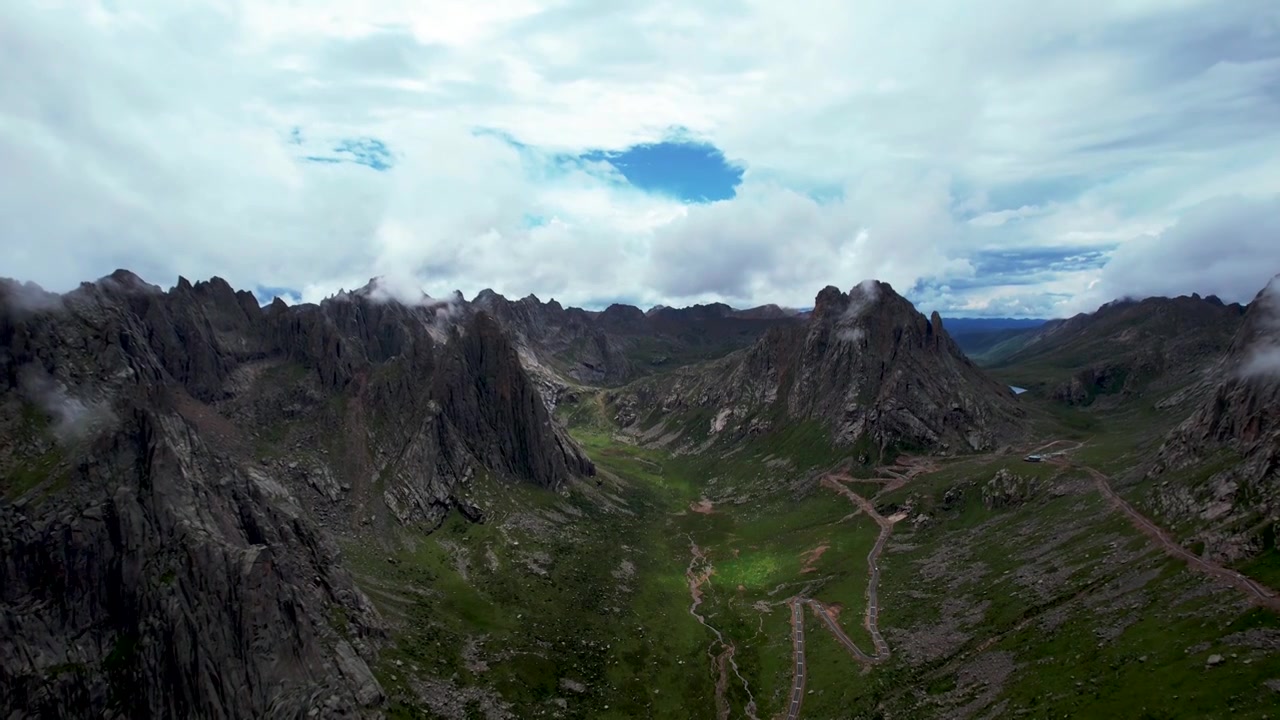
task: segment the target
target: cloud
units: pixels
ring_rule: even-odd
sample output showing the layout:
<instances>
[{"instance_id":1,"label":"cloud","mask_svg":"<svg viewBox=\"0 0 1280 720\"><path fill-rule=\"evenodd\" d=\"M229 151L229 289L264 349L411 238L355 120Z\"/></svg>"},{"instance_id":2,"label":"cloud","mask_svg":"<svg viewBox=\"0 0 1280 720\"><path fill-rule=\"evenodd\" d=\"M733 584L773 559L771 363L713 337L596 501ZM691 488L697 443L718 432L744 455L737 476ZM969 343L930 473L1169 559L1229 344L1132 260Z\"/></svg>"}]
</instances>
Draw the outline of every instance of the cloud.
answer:
<instances>
[{"instance_id":1,"label":"cloud","mask_svg":"<svg viewBox=\"0 0 1280 720\"><path fill-rule=\"evenodd\" d=\"M606 8L588 0L496 0L488 3L318 0L305 6L281 0L8 3L0 9L0 163L21 182L0 195L0 247L8 273L59 291L122 266L166 287L176 278L220 275L238 287L291 288L306 302L396 271L436 293L492 287L512 297L534 292L576 305L620 296L645 305L717 300L806 306L820 287L873 275L913 297L945 308L1067 310L1112 292L1195 291L1195 275L1158 282L1126 255L1142 255L1142 237L1193 224L1199 207L1239 195L1254 201L1280 194L1280 99L1274 80L1280 70L1280 7L1268 0L1029 4L1012 0L937 4L926 14L900 2L765 4L626 3ZM1034 253L1065 248L1114 255L1115 269ZM652 150L673 142L723 163L677 162ZM1246 267L1225 263L1212 273L1217 285L1244 285L1254 277ZM1223 234L1224 256L1244 256L1252 244ZM640 172L647 153L671 174ZM1025 266L992 261L1018 251Z\"/></svg>"},{"instance_id":2,"label":"cloud","mask_svg":"<svg viewBox=\"0 0 1280 720\"><path fill-rule=\"evenodd\" d=\"M1239 372L1243 378L1263 378L1280 377L1280 345L1268 345L1259 347L1252 351L1242 364Z\"/></svg>"},{"instance_id":3,"label":"cloud","mask_svg":"<svg viewBox=\"0 0 1280 720\"><path fill-rule=\"evenodd\" d=\"M363 293L375 303L395 302L405 306L429 309L432 318L439 323L446 325L459 318L464 311L464 299L460 292L456 291L446 298L438 298L430 296L415 278L404 273L395 273L371 279L359 292ZM349 297L346 293L334 296L339 299Z\"/></svg>"},{"instance_id":4,"label":"cloud","mask_svg":"<svg viewBox=\"0 0 1280 720\"><path fill-rule=\"evenodd\" d=\"M776 184L746 179L733 200L689 207L681 217L654 230L647 283L662 296L686 301L722 298L741 303L760 297L782 305L808 306L817 290L827 285L847 286L851 277L876 278L906 289L925 278L971 272L966 260L949 256L949 245L958 238L958 225L946 210L952 201L945 177L884 173L873 183L853 189L839 200L824 203Z\"/></svg>"},{"instance_id":5,"label":"cloud","mask_svg":"<svg viewBox=\"0 0 1280 720\"><path fill-rule=\"evenodd\" d=\"M96 433L115 421L116 417L107 403L99 401L88 402L70 394L65 385L54 380L42 370L29 366L19 370L19 391L28 401L37 405L52 421L52 431L58 442L65 443L82 440Z\"/></svg>"},{"instance_id":6,"label":"cloud","mask_svg":"<svg viewBox=\"0 0 1280 720\"><path fill-rule=\"evenodd\" d=\"M1216 295L1229 302L1248 302L1280 269L1280 194L1265 198L1231 197L1207 201L1189 209L1178 221L1163 232L1138 237L1119 245L1103 269L1094 292L1095 300L1128 296L1144 297L1155 295L1171 296L1193 292Z\"/></svg>"},{"instance_id":7,"label":"cloud","mask_svg":"<svg viewBox=\"0 0 1280 720\"><path fill-rule=\"evenodd\" d=\"M62 309L64 303L60 294L48 292L35 283L29 282L20 282L7 278L0 278L0 299L3 309L7 312L22 315L45 311L54 311Z\"/></svg>"},{"instance_id":8,"label":"cloud","mask_svg":"<svg viewBox=\"0 0 1280 720\"><path fill-rule=\"evenodd\" d=\"M856 319L877 302L880 296L880 289L875 280L870 278L862 281L849 292L849 304L843 316L850 319Z\"/></svg>"},{"instance_id":9,"label":"cloud","mask_svg":"<svg viewBox=\"0 0 1280 720\"><path fill-rule=\"evenodd\" d=\"M1280 274L1271 279L1252 305L1250 311L1259 313L1258 328L1259 334L1254 338L1253 345L1239 368L1240 375L1245 378L1264 379L1280 378Z\"/></svg>"},{"instance_id":10,"label":"cloud","mask_svg":"<svg viewBox=\"0 0 1280 720\"><path fill-rule=\"evenodd\" d=\"M860 342L865 336L865 331L860 327L855 327L851 328L842 328L836 331L836 335L837 339L853 344Z\"/></svg>"}]
</instances>

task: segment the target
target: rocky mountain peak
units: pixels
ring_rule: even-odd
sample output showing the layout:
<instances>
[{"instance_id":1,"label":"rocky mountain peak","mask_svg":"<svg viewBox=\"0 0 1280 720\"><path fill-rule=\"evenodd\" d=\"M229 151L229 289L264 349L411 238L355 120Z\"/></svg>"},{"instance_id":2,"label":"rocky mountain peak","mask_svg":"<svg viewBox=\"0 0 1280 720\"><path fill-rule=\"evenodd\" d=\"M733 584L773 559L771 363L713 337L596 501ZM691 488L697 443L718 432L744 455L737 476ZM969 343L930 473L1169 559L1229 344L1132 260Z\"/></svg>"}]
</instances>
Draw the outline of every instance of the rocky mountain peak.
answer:
<instances>
[{"instance_id":1,"label":"rocky mountain peak","mask_svg":"<svg viewBox=\"0 0 1280 720\"><path fill-rule=\"evenodd\" d=\"M704 408L717 417L718 432L762 432L773 426L779 415L793 419L812 419L828 427L835 444L866 442L883 452L900 445L956 451L989 448L1017 433L1016 419L1021 413L1009 390L986 376L970 363L946 334L938 317L928 320L887 284L867 280L846 293L829 286L817 294L814 311L807 321L776 326L749 348L714 365L691 369L638 391L635 403L665 408Z\"/></svg>"},{"instance_id":2,"label":"rocky mountain peak","mask_svg":"<svg viewBox=\"0 0 1280 720\"><path fill-rule=\"evenodd\" d=\"M1231 361L1244 375L1265 381L1280 377L1280 274L1270 281L1266 287L1258 293L1248 307L1239 331L1234 339L1229 352Z\"/></svg>"},{"instance_id":3,"label":"rocky mountain peak","mask_svg":"<svg viewBox=\"0 0 1280 720\"><path fill-rule=\"evenodd\" d=\"M598 317L599 322L603 325L617 331L637 330L643 327L646 315L636 306L615 303L608 306Z\"/></svg>"},{"instance_id":4,"label":"rocky mountain peak","mask_svg":"<svg viewBox=\"0 0 1280 720\"><path fill-rule=\"evenodd\" d=\"M78 292L83 296L110 296L117 297L160 294L164 291L159 287L148 283L132 272L124 269L117 269L110 274L102 277L93 282L85 282L80 284L79 288L68 295Z\"/></svg>"},{"instance_id":5,"label":"rocky mountain peak","mask_svg":"<svg viewBox=\"0 0 1280 720\"><path fill-rule=\"evenodd\" d=\"M490 288L485 288L478 293L472 301L475 305L488 306L497 301L505 301L505 297Z\"/></svg>"},{"instance_id":6,"label":"rocky mountain peak","mask_svg":"<svg viewBox=\"0 0 1280 720\"><path fill-rule=\"evenodd\" d=\"M874 280L864 280L845 293L830 285L816 295L812 316L817 319L836 323L843 326L852 326L869 317L879 317L881 321L890 323L902 321L907 315L917 314L910 302L896 293L890 284Z\"/></svg>"},{"instance_id":7,"label":"rocky mountain peak","mask_svg":"<svg viewBox=\"0 0 1280 720\"><path fill-rule=\"evenodd\" d=\"M794 317L797 313L793 310L785 309L776 304L772 303L734 312L737 317L753 319L783 319Z\"/></svg>"},{"instance_id":8,"label":"rocky mountain peak","mask_svg":"<svg viewBox=\"0 0 1280 720\"><path fill-rule=\"evenodd\" d=\"M815 298L813 311L811 315L816 318L839 317L849 306L849 296L834 286L829 285L822 289Z\"/></svg>"}]
</instances>

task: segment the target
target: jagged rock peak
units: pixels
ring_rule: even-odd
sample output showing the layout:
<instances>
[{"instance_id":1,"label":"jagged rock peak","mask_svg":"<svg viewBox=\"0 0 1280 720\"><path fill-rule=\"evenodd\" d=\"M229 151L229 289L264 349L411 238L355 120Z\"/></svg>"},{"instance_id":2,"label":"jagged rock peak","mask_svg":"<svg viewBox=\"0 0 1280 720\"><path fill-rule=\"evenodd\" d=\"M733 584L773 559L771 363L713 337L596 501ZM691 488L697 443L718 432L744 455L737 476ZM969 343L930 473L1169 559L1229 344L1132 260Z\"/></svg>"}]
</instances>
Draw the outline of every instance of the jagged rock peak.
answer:
<instances>
[{"instance_id":1,"label":"jagged rock peak","mask_svg":"<svg viewBox=\"0 0 1280 720\"><path fill-rule=\"evenodd\" d=\"M1150 479L1163 479L1157 486L1172 486L1172 491L1156 491L1153 503L1165 517L1202 523L1209 514L1202 509L1211 507L1213 523L1197 537L1205 542L1205 553L1232 562L1267 549L1259 540L1257 518L1280 517L1280 276L1275 277L1251 302L1225 356L1206 375L1212 382L1193 413L1167 436L1147 474ZM1187 468L1207 466L1229 450L1232 462L1214 469L1203 482L1186 486Z\"/></svg>"},{"instance_id":2,"label":"jagged rock peak","mask_svg":"<svg viewBox=\"0 0 1280 720\"><path fill-rule=\"evenodd\" d=\"M117 269L110 274L99 279L94 283L81 285L92 285L107 291L114 291L126 293L160 293L164 291L159 287L148 283L132 272L125 269Z\"/></svg>"},{"instance_id":3,"label":"jagged rock peak","mask_svg":"<svg viewBox=\"0 0 1280 720\"><path fill-rule=\"evenodd\" d=\"M816 296L812 316L819 319L827 319L845 322L852 321L875 314L889 313L898 314L906 312L915 313L914 306L895 292L890 283L869 279L856 284L847 294L832 286L827 286Z\"/></svg>"},{"instance_id":4,"label":"jagged rock peak","mask_svg":"<svg viewBox=\"0 0 1280 720\"><path fill-rule=\"evenodd\" d=\"M812 315L818 318L836 316L843 313L849 304L849 296L834 286L829 285L823 288L816 296Z\"/></svg>"},{"instance_id":5,"label":"jagged rock peak","mask_svg":"<svg viewBox=\"0 0 1280 720\"><path fill-rule=\"evenodd\" d=\"M482 306L490 304L497 301L506 301L505 297L490 288L485 288L476 295L472 302Z\"/></svg>"},{"instance_id":6,"label":"jagged rock peak","mask_svg":"<svg viewBox=\"0 0 1280 720\"><path fill-rule=\"evenodd\" d=\"M374 302L395 302L408 306L428 306L464 302L459 291L454 291L448 299L435 298L423 290L417 282L411 279L384 276L372 277L366 285L349 293L340 290L337 299L355 297L366 298Z\"/></svg>"},{"instance_id":7,"label":"jagged rock peak","mask_svg":"<svg viewBox=\"0 0 1280 720\"><path fill-rule=\"evenodd\" d=\"M1231 363L1242 378L1265 383L1280 382L1280 274L1274 278L1255 297L1246 310L1241 328L1233 342L1230 352Z\"/></svg>"}]
</instances>

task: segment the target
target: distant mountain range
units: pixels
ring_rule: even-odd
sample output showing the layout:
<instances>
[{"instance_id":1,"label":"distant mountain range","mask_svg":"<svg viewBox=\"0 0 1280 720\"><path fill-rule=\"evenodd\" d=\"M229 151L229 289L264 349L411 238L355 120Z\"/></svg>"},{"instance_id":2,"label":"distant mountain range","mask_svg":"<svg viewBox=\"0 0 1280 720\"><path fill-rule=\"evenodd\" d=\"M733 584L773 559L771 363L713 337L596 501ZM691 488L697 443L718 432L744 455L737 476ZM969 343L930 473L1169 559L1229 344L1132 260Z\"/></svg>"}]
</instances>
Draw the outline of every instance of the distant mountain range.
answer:
<instances>
[{"instance_id":1,"label":"distant mountain range","mask_svg":"<svg viewBox=\"0 0 1280 720\"><path fill-rule=\"evenodd\" d=\"M1049 320L1037 318L993 318L947 317L945 320L950 334L960 348L973 359L980 360L990 351L1002 343L1042 326Z\"/></svg>"}]
</instances>

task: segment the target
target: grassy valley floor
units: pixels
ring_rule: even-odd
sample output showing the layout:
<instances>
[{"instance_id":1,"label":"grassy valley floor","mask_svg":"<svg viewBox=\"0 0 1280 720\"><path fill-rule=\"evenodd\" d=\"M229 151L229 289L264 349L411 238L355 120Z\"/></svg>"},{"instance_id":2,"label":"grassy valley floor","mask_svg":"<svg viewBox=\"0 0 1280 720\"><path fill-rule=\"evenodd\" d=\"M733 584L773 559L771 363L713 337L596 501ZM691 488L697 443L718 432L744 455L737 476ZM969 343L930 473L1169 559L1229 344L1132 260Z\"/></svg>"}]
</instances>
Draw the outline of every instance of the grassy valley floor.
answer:
<instances>
[{"instance_id":1,"label":"grassy valley floor","mask_svg":"<svg viewBox=\"0 0 1280 720\"><path fill-rule=\"evenodd\" d=\"M348 565L391 625L392 640L377 671L402 717L716 718L720 717L911 718L1003 717L1260 718L1280 714L1280 616L1251 604L1243 593L1171 557L1104 499L1080 462L1111 470L1124 443L1092 442L1090 431L1048 448L1056 462L1025 464L1019 452L958 459L902 460L892 471L822 483L825 473L846 458L817 443L784 434L726 453L683 454L638 445L591 411L565 414L576 436L599 466L601 476L559 494L478 479L471 491L490 514L478 525L455 515L433 533L404 533L395 549L354 537L347 545ZM880 559L878 626L892 654L879 665L857 661L810 608L805 609L805 682L798 713L791 700L794 670L791 597L813 598L829 609L850 641L869 655L875 650L865 619L870 554L881 528L847 493L870 500L878 515L895 520Z\"/></svg>"}]
</instances>

